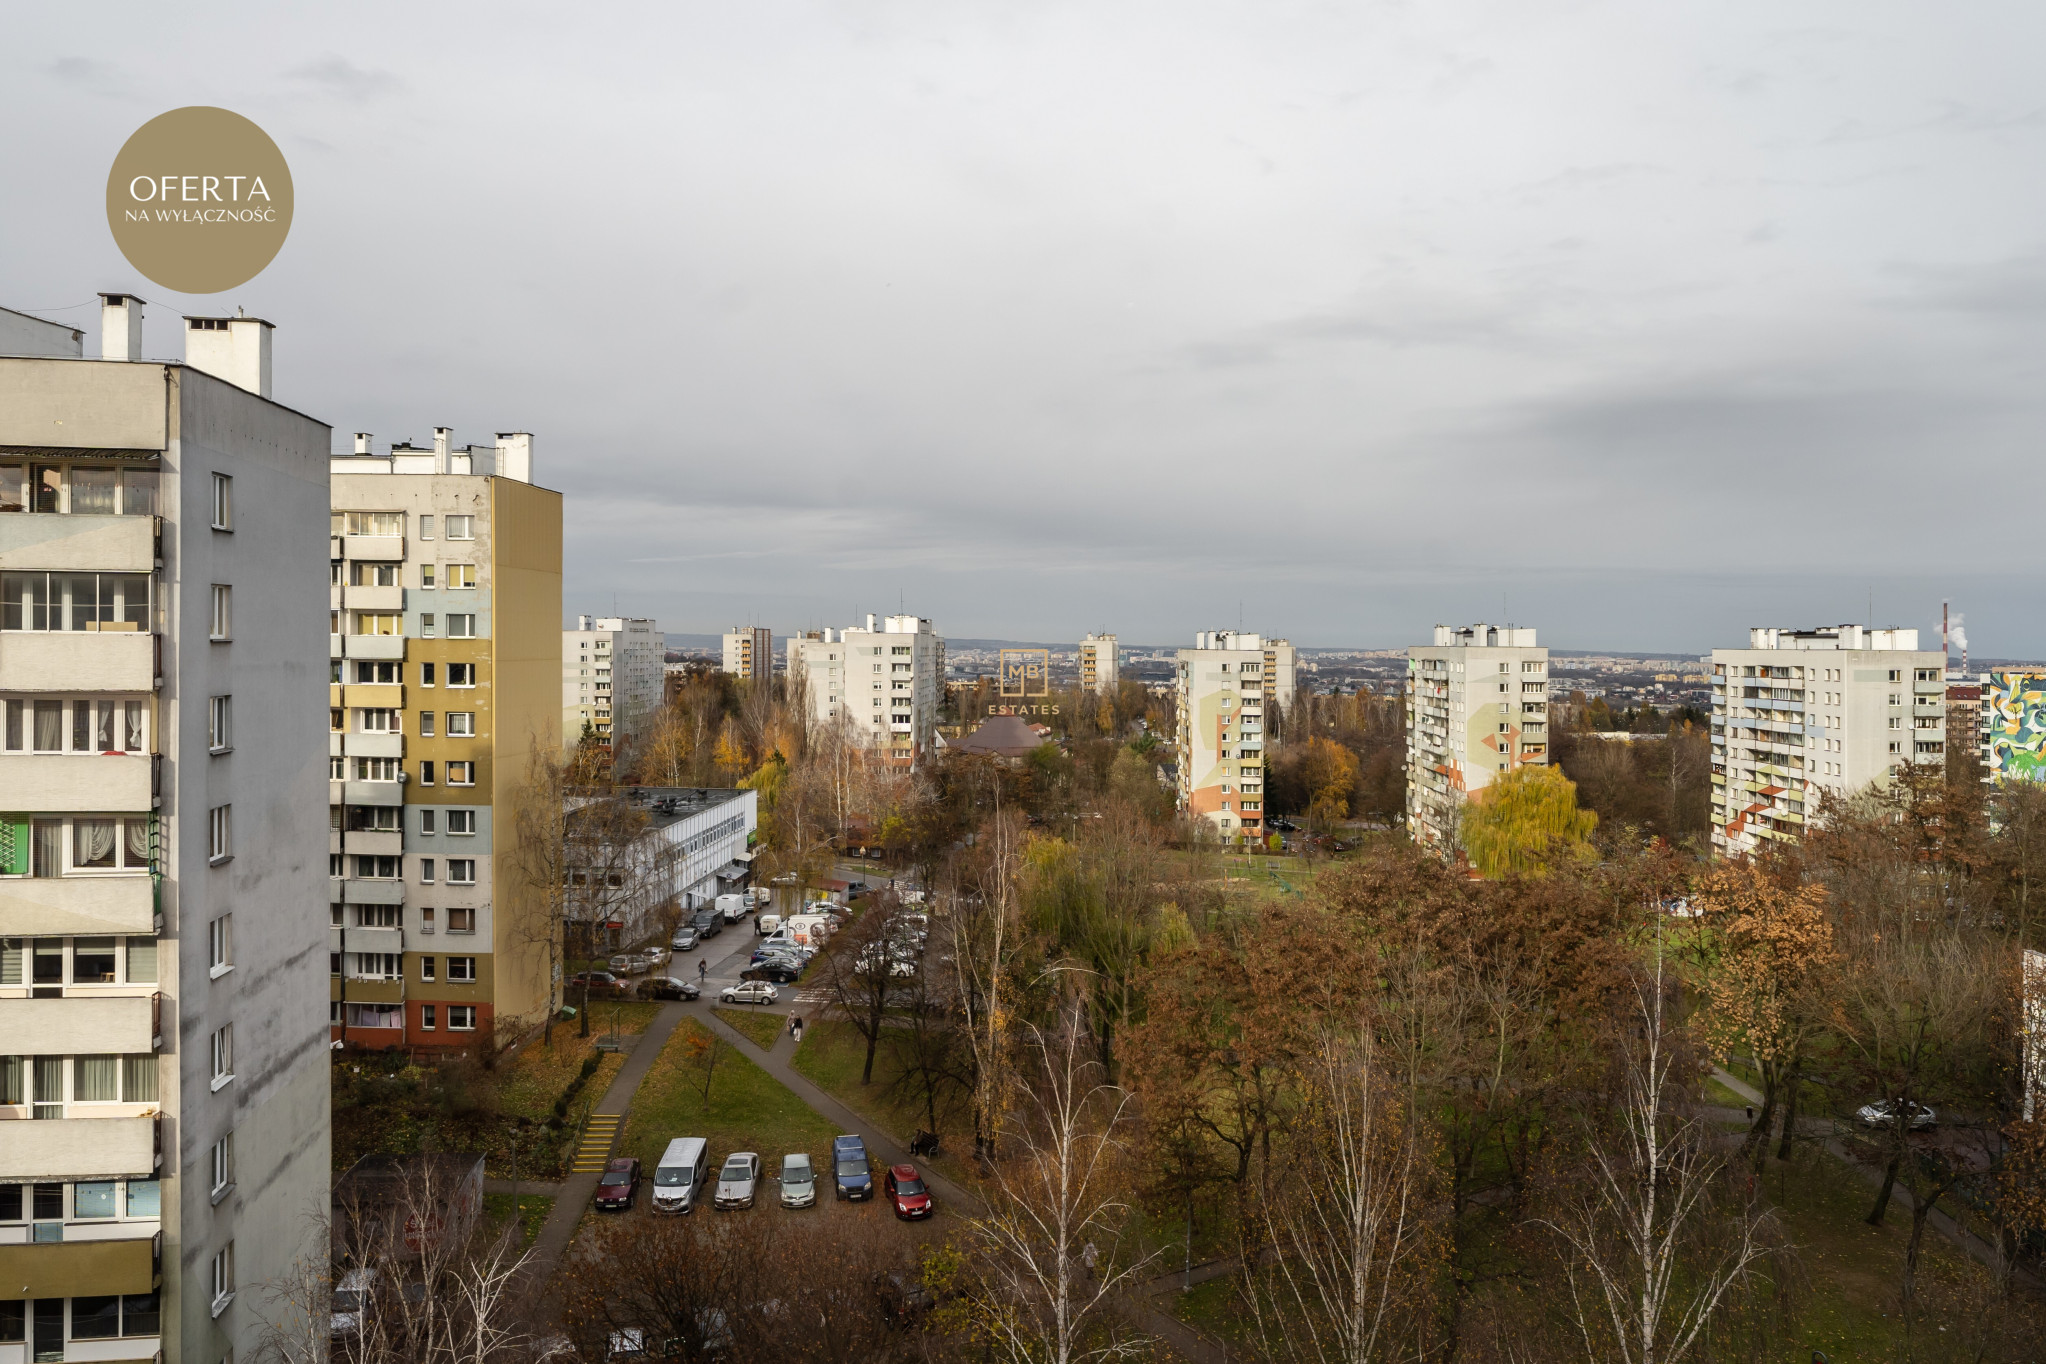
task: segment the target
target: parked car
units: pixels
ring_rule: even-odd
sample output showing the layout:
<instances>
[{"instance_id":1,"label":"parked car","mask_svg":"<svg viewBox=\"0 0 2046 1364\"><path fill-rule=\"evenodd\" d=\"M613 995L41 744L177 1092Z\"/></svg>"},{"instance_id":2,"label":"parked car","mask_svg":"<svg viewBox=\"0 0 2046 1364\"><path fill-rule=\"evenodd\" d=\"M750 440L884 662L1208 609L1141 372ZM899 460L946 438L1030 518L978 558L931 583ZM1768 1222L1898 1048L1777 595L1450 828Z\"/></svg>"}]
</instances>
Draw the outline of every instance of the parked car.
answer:
<instances>
[{"instance_id":1,"label":"parked car","mask_svg":"<svg viewBox=\"0 0 2046 1364\"><path fill-rule=\"evenodd\" d=\"M641 950L648 962L650 968L658 968L668 963L671 958L671 949L659 946L652 946Z\"/></svg>"},{"instance_id":2,"label":"parked car","mask_svg":"<svg viewBox=\"0 0 2046 1364\"><path fill-rule=\"evenodd\" d=\"M671 938L671 948L676 951L692 951L699 945L700 937L692 923L679 928Z\"/></svg>"},{"instance_id":3,"label":"parked car","mask_svg":"<svg viewBox=\"0 0 2046 1364\"><path fill-rule=\"evenodd\" d=\"M910 977L916 974L916 966L913 954L907 957L893 952L883 954L870 948L855 959L854 970L862 975L885 969L890 976L901 977Z\"/></svg>"},{"instance_id":4,"label":"parked car","mask_svg":"<svg viewBox=\"0 0 2046 1364\"><path fill-rule=\"evenodd\" d=\"M1878 1100L1857 1110L1855 1117L1866 1127L1874 1129L1894 1126L1897 1113L1897 1105L1895 1100ZM1936 1113L1932 1108L1912 1102L1907 1125L1907 1130L1930 1130L1936 1126Z\"/></svg>"},{"instance_id":5,"label":"parked car","mask_svg":"<svg viewBox=\"0 0 2046 1364\"><path fill-rule=\"evenodd\" d=\"M738 893L718 895L714 905L727 924L737 923L751 911L752 901L750 896Z\"/></svg>"},{"instance_id":6,"label":"parked car","mask_svg":"<svg viewBox=\"0 0 2046 1364\"><path fill-rule=\"evenodd\" d=\"M901 1329L914 1325L936 1305L935 1296L916 1278L895 1272L881 1271L874 1274L872 1282L886 1324L892 1329Z\"/></svg>"},{"instance_id":7,"label":"parked car","mask_svg":"<svg viewBox=\"0 0 2046 1364\"><path fill-rule=\"evenodd\" d=\"M615 955L609 960L608 965L611 971L617 974L626 976L644 974L651 965L646 954L634 952Z\"/></svg>"},{"instance_id":8,"label":"parked car","mask_svg":"<svg viewBox=\"0 0 2046 1364\"><path fill-rule=\"evenodd\" d=\"M727 987L720 992L720 1002L729 1004L733 1003L772 1004L778 1001L778 993L773 984L762 981L745 981L738 985Z\"/></svg>"},{"instance_id":9,"label":"parked car","mask_svg":"<svg viewBox=\"0 0 2046 1364\"><path fill-rule=\"evenodd\" d=\"M375 1284L375 1270L363 1267L347 1271L335 1286L331 1296L330 1338L336 1340L359 1336L372 1301Z\"/></svg>"},{"instance_id":10,"label":"parked car","mask_svg":"<svg viewBox=\"0 0 2046 1364\"><path fill-rule=\"evenodd\" d=\"M641 1168L638 1158L620 1157L609 1161L597 1187L594 1205L598 1210L623 1211L633 1208L641 1181Z\"/></svg>"},{"instance_id":11,"label":"parked car","mask_svg":"<svg viewBox=\"0 0 2046 1364\"><path fill-rule=\"evenodd\" d=\"M790 984L799 980L803 969L798 965L782 960L770 959L750 965L741 972L741 980L747 982L767 982L775 984Z\"/></svg>"},{"instance_id":12,"label":"parked car","mask_svg":"<svg viewBox=\"0 0 2046 1364\"><path fill-rule=\"evenodd\" d=\"M934 1197L914 1166L906 1163L890 1166L885 1178L885 1193L897 1217L905 1221L930 1217L935 1209Z\"/></svg>"},{"instance_id":13,"label":"parked car","mask_svg":"<svg viewBox=\"0 0 2046 1364\"><path fill-rule=\"evenodd\" d=\"M838 1200L861 1201L873 1198L874 1187L863 1138L856 1134L833 1137L834 1190Z\"/></svg>"},{"instance_id":14,"label":"parked car","mask_svg":"<svg viewBox=\"0 0 2046 1364\"><path fill-rule=\"evenodd\" d=\"M651 976L639 983L637 994L641 999L669 1000L696 1000L700 994L699 986L694 982L671 976Z\"/></svg>"},{"instance_id":15,"label":"parked car","mask_svg":"<svg viewBox=\"0 0 2046 1364\"><path fill-rule=\"evenodd\" d=\"M754 1205L761 1171L761 1162L758 1154L747 1152L730 1154L719 1173L715 1189L714 1206L719 1209L749 1208Z\"/></svg>"},{"instance_id":16,"label":"parked car","mask_svg":"<svg viewBox=\"0 0 2046 1364\"><path fill-rule=\"evenodd\" d=\"M813 1206L816 1200L814 1171L808 1153L792 1153L783 1157L779 1179L781 1205L786 1208L797 1208Z\"/></svg>"},{"instance_id":17,"label":"parked car","mask_svg":"<svg viewBox=\"0 0 2046 1364\"><path fill-rule=\"evenodd\" d=\"M632 985L608 971L588 971L577 973L569 977L567 983L571 987L586 987L592 996L604 995L623 996L631 991Z\"/></svg>"},{"instance_id":18,"label":"parked car","mask_svg":"<svg viewBox=\"0 0 2046 1364\"><path fill-rule=\"evenodd\" d=\"M806 955L792 948L777 946L770 946L757 949L749 958L751 964L757 964L771 960L785 961L800 967L807 964L810 958Z\"/></svg>"},{"instance_id":19,"label":"parked car","mask_svg":"<svg viewBox=\"0 0 2046 1364\"><path fill-rule=\"evenodd\" d=\"M714 909L697 911L692 921L700 942L717 935L723 925L722 916Z\"/></svg>"},{"instance_id":20,"label":"parked car","mask_svg":"<svg viewBox=\"0 0 2046 1364\"><path fill-rule=\"evenodd\" d=\"M654 1171L651 1210L657 1214L689 1214L699 1202L707 1170L707 1141L699 1137L672 1138Z\"/></svg>"}]
</instances>

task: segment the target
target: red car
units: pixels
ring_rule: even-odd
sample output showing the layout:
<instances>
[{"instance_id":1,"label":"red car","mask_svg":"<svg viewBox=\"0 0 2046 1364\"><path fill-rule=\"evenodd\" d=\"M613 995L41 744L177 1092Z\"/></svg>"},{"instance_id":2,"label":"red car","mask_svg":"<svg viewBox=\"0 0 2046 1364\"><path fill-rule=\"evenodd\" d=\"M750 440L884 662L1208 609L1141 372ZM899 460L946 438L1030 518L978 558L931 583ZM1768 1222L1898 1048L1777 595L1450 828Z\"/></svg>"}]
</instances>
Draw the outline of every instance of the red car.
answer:
<instances>
[{"instance_id":1,"label":"red car","mask_svg":"<svg viewBox=\"0 0 2046 1364\"><path fill-rule=\"evenodd\" d=\"M890 1166L885 1178L884 1191L899 1219L912 1220L930 1217L935 1209L934 1197L914 1166L907 1164Z\"/></svg>"},{"instance_id":2,"label":"red car","mask_svg":"<svg viewBox=\"0 0 2046 1364\"><path fill-rule=\"evenodd\" d=\"M617 1158L609 1161L597 1187L594 1204L598 1210L625 1211L633 1207L641 1180L641 1166L637 1158Z\"/></svg>"}]
</instances>

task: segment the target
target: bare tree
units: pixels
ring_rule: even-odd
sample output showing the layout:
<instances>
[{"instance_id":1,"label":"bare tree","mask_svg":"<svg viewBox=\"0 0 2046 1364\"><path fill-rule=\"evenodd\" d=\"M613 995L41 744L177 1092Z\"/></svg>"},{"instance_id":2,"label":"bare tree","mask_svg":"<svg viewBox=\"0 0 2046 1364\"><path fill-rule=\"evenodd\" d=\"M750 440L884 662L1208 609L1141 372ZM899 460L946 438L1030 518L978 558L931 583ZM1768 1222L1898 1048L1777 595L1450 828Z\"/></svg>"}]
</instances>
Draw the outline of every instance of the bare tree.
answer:
<instances>
[{"instance_id":1,"label":"bare tree","mask_svg":"<svg viewBox=\"0 0 2046 1364\"><path fill-rule=\"evenodd\" d=\"M865 909L832 943L822 962L821 985L830 998L833 1012L856 1028L866 1044L860 1084L871 1084L876 1056L885 1029L892 1024L887 1010L896 991L897 970L921 971L916 962L898 963L895 946L900 939L897 896L885 888L872 894Z\"/></svg>"},{"instance_id":2,"label":"bare tree","mask_svg":"<svg viewBox=\"0 0 2046 1364\"><path fill-rule=\"evenodd\" d=\"M1635 1364L1677 1364L1696 1346L1716 1312L1747 1285L1753 1266L1773 1252L1773 1220L1758 1203L1724 1198L1725 1157L1710 1128L1683 1104L1676 1069L1681 1051L1665 1017L1668 1000L1659 920L1651 966L1635 980L1636 1020L1622 1044L1620 1091L1607 1120L1587 1123L1582 1180L1559 1196L1553 1215L1540 1221L1563 1247L1574 1315L1590 1359Z\"/></svg>"},{"instance_id":3,"label":"bare tree","mask_svg":"<svg viewBox=\"0 0 2046 1364\"><path fill-rule=\"evenodd\" d=\"M1062 1008L1055 1033L1028 1026L1023 1044L1028 1076L1006 1130L1003 1156L988 1166L987 1210L967 1225L977 1274L975 1314L997 1352L1014 1364L1064 1364L1138 1356L1150 1343L1127 1329L1114 1311L1120 1292L1140 1280L1163 1252L1143 1250L1127 1232L1132 1209L1123 1197L1125 1140L1133 1125L1130 1094L1101 1080L1099 1067L1092 1059L1079 1003Z\"/></svg>"},{"instance_id":4,"label":"bare tree","mask_svg":"<svg viewBox=\"0 0 2046 1364\"><path fill-rule=\"evenodd\" d=\"M1026 943L1016 885L1021 862L1022 818L998 807L983 836L985 856L972 889L963 895L956 887L948 889L946 903L960 1003L972 1063L974 1132L977 1152L984 1160L994 1156L1011 1080L1007 1065L1015 989L1009 978Z\"/></svg>"},{"instance_id":5,"label":"bare tree","mask_svg":"<svg viewBox=\"0 0 2046 1364\"><path fill-rule=\"evenodd\" d=\"M1325 1026L1315 1051L1303 1060L1301 1112L1290 1126L1281 1173L1260 1203L1257 1221L1273 1254L1269 1265L1246 1264L1243 1280L1259 1334L1270 1357L1324 1364L1365 1364L1371 1360L1425 1357L1433 1297L1447 1246L1436 1208L1441 1180L1432 1152L1390 1069L1377 1057L1369 1029L1350 1034Z\"/></svg>"}]
</instances>

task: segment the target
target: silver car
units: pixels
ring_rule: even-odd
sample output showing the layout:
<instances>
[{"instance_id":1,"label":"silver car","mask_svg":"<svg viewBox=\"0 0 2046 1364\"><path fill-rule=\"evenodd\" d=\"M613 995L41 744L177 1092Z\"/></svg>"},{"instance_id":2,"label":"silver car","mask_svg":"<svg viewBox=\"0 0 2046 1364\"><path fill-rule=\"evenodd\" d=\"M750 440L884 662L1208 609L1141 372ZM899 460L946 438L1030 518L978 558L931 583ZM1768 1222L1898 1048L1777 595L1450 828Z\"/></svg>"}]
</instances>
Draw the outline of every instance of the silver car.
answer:
<instances>
[{"instance_id":1,"label":"silver car","mask_svg":"<svg viewBox=\"0 0 2046 1364\"><path fill-rule=\"evenodd\" d=\"M1878 1100L1857 1110L1855 1116L1866 1128L1894 1128L1898 1106L1894 1100ZM1936 1126L1936 1112L1923 1104L1911 1103L1907 1131L1930 1130Z\"/></svg>"},{"instance_id":2,"label":"silver car","mask_svg":"<svg viewBox=\"0 0 2046 1364\"><path fill-rule=\"evenodd\" d=\"M815 1177L810 1158L805 1152L784 1155L779 1179L781 1205L786 1208L812 1207L816 1203Z\"/></svg>"},{"instance_id":3,"label":"silver car","mask_svg":"<svg viewBox=\"0 0 2046 1364\"><path fill-rule=\"evenodd\" d=\"M721 1210L728 1209L751 1208L755 1203L757 1188L761 1173L761 1159L756 1153L744 1152L730 1154L717 1177L714 1196L714 1207Z\"/></svg>"}]
</instances>

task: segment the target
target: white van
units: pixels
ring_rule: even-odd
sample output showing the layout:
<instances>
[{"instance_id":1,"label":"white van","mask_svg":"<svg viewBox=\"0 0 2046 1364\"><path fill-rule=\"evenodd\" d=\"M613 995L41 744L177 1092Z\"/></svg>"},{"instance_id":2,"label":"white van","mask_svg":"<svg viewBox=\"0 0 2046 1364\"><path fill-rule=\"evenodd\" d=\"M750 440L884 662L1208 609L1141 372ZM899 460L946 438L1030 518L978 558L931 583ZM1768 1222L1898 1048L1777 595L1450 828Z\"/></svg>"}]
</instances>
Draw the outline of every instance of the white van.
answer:
<instances>
[{"instance_id":1,"label":"white van","mask_svg":"<svg viewBox=\"0 0 2046 1364\"><path fill-rule=\"evenodd\" d=\"M699 1137L682 1137L671 1140L655 1169L653 1179L652 1208L656 1214L687 1214L693 1211L700 1198L707 1174L707 1140Z\"/></svg>"},{"instance_id":2,"label":"white van","mask_svg":"<svg viewBox=\"0 0 2046 1364\"><path fill-rule=\"evenodd\" d=\"M763 913L756 917L756 931L759 936L765 937L777 932L781 925L781 918L776 915Z\"/></svg>"},{"instance_id":3,"label":"white van","mask_svg":"<svg viewBox=\"0 0 2046 1364\"><path fill-rule=\"evenodd\" d=\"M733 893L716 896L715 907L727 924L736 923L750 911L752 906L751 897L743 894Z\"/></svg>"}]
</instances>

